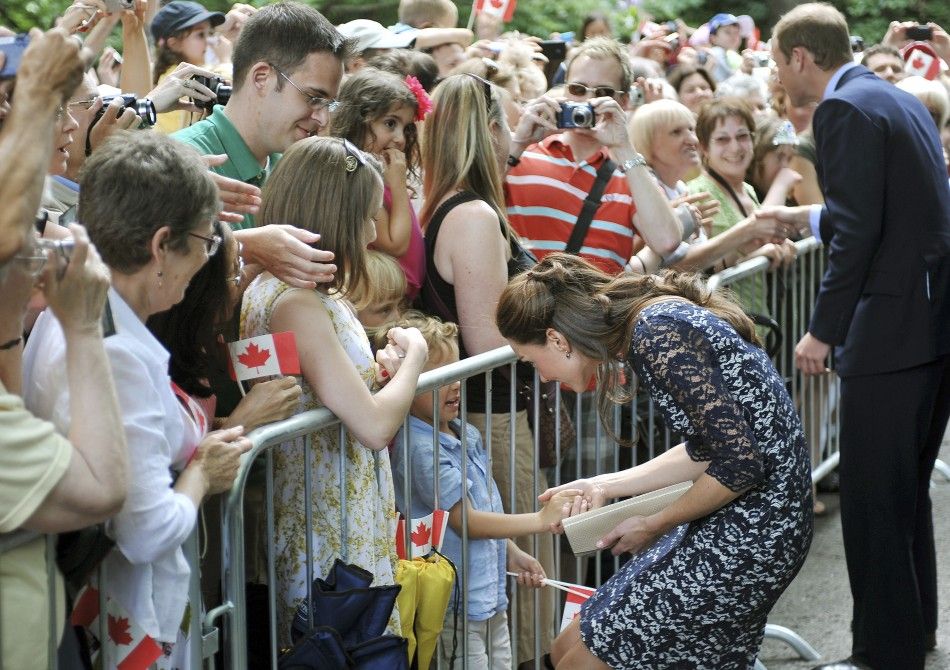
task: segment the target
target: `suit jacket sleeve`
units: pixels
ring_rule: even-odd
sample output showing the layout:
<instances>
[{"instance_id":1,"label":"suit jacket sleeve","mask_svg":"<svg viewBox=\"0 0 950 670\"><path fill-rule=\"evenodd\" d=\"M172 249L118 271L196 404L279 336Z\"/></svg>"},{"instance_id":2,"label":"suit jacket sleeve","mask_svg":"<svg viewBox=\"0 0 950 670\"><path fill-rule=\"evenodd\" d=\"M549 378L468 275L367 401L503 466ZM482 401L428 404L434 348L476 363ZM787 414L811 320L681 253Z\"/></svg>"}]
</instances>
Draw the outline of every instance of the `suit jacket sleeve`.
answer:
<instances>
[{"instance_id":1,"label":"suit jacket sleeve","mask_svg":"<svg viewBox=\"0 0 950 670\"><path fill-rule=\"evenodd\" d=\"M821 215L822 236L828 247L828 263L823 277L809 329L811 334L826 344L839 345L845 340L853 315L882 236L885 186L886 132L875 120L846 100L831 98L822 103L816 111L814 122L817 149L820 159L826 206Z\"/></svg>"}]
</instances>

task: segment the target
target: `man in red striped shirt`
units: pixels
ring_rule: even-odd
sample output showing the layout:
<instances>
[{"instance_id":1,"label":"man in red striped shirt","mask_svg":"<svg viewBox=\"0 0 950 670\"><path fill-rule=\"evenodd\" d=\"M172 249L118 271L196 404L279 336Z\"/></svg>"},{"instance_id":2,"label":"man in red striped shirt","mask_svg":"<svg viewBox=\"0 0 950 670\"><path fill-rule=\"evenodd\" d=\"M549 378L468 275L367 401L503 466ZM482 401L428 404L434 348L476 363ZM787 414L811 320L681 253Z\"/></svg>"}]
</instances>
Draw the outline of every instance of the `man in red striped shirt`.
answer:
<instances>
[{"instance_id":1,"label":"man in red striped shirt","mask_svg":"<svg viewBox=\"0 0 950 670\"><path fill-rule=\"evenodd\" d=\"M631 65L620 43L608 38L593 38L580 46L567 66L566 101L591 103L597 120L593 128L558 129L556 123L561 100L545 95L529 104L515 132L505 186L509 220L526 245L538 258L565 248L583 204L594 183L597 170L609 156L618 166L610 177L578 254L612 275L623 271L636 249L636 234L661 257L669 258L680 247L682 230L668 201L660 191L642 156L635 150L627 133L624 110L632 82Z\"/></svg>"}]
</instances>

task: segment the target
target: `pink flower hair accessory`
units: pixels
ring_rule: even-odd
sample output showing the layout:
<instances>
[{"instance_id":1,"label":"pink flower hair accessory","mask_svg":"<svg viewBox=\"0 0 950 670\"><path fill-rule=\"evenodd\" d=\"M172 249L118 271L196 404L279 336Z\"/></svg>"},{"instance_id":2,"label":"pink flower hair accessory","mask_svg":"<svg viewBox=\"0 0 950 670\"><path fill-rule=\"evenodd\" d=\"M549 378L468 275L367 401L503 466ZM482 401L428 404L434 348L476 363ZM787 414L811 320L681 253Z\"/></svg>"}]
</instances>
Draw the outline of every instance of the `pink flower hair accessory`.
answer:
<instances>
[{"instance_id":1,"label":"pink flower hair accessory","mask_svg":"<svg viewBox=\"0 0 950 670\"><path fill-rule=\"evenodd\" d=\"M417 102L417 108L415 118L416 122L424 120L426 116L433 108L433 104L429 96L417 78L412 75L407 75L404 81L407 86L416 98Z\"/></svg>"}]
</instances>

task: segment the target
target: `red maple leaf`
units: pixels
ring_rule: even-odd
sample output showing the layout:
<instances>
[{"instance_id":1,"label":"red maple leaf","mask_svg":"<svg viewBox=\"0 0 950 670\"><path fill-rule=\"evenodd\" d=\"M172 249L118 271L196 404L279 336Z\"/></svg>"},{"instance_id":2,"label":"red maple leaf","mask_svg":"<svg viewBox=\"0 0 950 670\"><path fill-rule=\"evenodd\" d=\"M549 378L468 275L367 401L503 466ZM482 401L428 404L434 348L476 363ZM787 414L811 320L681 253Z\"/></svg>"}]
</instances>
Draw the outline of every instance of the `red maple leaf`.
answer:
<instances>
[{"instance_id":1,"label":"red maple leaf","mask_svg":"<svg viewBox=\"0 0 950 670\"><path fill-rule=\"evenodd\" d=\"M417 529L410 534L412 542L417 546L424 546L429 541L430 535L430 530L423 522L419 522Z\"/></svg>"},{"instance_id":2,"label":"red maple leaf","mask_svg":"<svg viewBox=\"0 0 950 670\"><path fill-rule=\"evenodd\" d=\"M113 617L110 613L108 616L108 634L111 640L118 645L128 645L132 643L133 639L129 632L129 624L128 619L121 617Z\"/></svg>"},{"instance_id":3,"label":"red maple leaf","mask_svg":"<svg viewBox=\"0 0 950 670\"><path fill-rule=\"evenodd\" d=\"M250 343L244 353L238 355L238 360L244 365L249 368L258 368L264 365L270 357L270 353L269 349L261 349L254 343Z\"/></svg>"},{"instance_id":4,"label":"red maple leaf","mask_svg":"<svg viewBox=\"0 0 950 670\"><path fill-rule=\"evenodd\" d=\"M912 62L912 67L919 70L923 68L925 64L924 59L920 57L916 57Z\"/></svg>"}]
</instances>

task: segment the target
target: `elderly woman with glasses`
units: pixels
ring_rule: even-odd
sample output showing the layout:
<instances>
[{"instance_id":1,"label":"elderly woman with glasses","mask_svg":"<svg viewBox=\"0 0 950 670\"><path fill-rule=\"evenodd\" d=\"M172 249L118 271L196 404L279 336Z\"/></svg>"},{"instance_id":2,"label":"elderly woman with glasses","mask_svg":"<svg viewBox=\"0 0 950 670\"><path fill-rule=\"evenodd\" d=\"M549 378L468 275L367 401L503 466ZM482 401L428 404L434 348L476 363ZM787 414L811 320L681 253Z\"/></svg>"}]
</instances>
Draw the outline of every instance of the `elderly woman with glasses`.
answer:
<instances>
[{"instance_id":1,"label":"elderly woman with glasses","mask_svg":"<svg viewBox=\"0 0 950 670\"><path fill-rule=\"evenodd\" d=\"M188 603L189 567L180 548L194 529L198 508L206 496L229 489L237 472L240 455L250 447L240 426L207 434L200 422L176 397L168 373L168 353L144 325L149 316L167 310L180 301L193 277L222 244L212 222L219 205L215 187L197 153L156 133L124 133L110 139L88 160L81 184L79 213L113 278L102 320L106 349L120 405L129 455L129 494L120 512L106 523L105 532L117 545L104 559L104 578L92 582L105 596L110 614L124 618L160 644L152 661L160 667L187 667L187 647L179 636ZM70 435L69 394L63 361L67 353L62 328L53 314L43 313L36 324L26 349L24 364L24 400L33 413L52 421L63 434ZM111 663L117 660L112 639L102 641Z\"/></svg>"}]
</instances>

